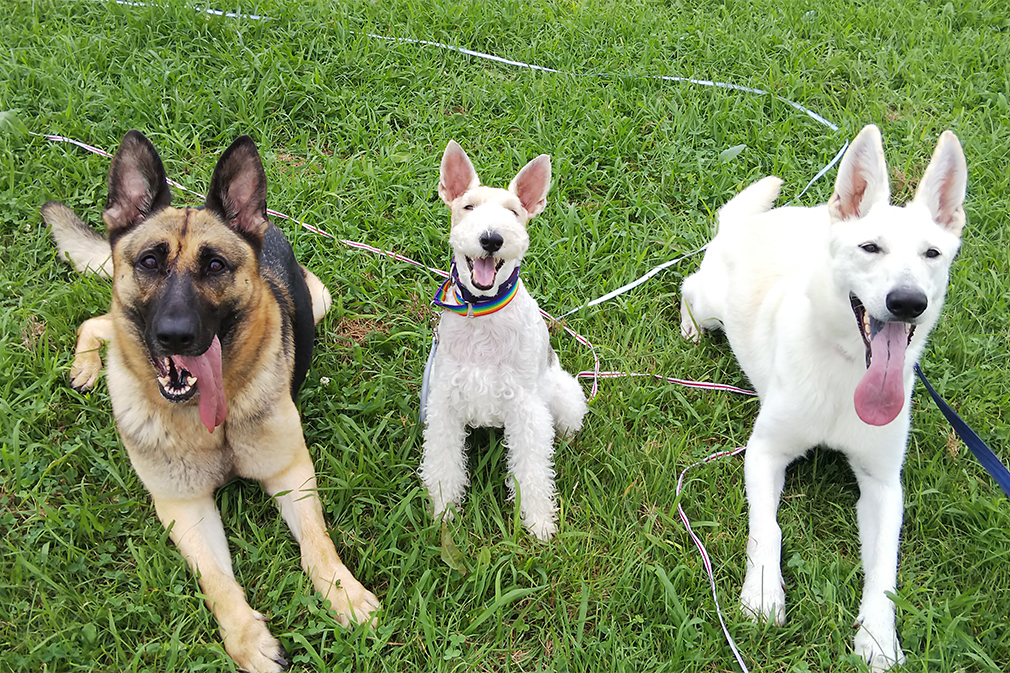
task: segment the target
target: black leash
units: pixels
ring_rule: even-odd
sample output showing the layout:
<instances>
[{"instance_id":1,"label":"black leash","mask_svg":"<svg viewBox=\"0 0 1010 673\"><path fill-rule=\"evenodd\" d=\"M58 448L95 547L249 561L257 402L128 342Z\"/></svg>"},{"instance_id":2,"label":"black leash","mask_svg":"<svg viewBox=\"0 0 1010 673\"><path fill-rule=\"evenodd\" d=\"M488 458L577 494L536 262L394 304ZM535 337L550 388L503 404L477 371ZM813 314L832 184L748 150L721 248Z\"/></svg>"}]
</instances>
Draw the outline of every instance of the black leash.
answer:
<instances>
[{"instance_id":1,"label":"black leash","mask_svg":"<svg viewBox=\"0 0 1010 673\"><path fill-rule=\"evenodd\" d=\"M914 370L941 412L946 418L958 436L975 456L982 466L996 482L1007 496L1010 497L1010 471L987 445L943 399L934 389L924 375L919 365L915 364Z\"/></svg>"}]
</instances>

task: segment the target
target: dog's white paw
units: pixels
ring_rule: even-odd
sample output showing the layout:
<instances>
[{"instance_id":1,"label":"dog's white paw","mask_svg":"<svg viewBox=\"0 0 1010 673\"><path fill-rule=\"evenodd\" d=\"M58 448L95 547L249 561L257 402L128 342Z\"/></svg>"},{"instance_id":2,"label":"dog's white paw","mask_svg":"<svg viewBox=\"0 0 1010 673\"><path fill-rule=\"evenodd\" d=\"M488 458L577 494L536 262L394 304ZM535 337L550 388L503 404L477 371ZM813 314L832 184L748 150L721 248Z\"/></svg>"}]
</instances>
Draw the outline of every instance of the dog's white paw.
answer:
<instances>
[{"instance_id":1,"label":"dog's white paw","mask_svg":"<svg viewBox=\"0 0 1010 673\"><path fill-rule=\"evenodd\" d=\"M72 364L70 372L70 378L72 387L80 391L90 390L96 383L102 368L102 362L98 350L90 350L77 353Z\"/></svg>"},{"instance_id":2,"label":"dog's white paw","mask_svg":"<svg viewBox=\"0 0 1010 673\"><path fill-rule=\"evenodd\" d=\"M556 410L555 425L556 435L563 440L568 441L574 438L575 434L582 429L584 416L588 412L588 408L583 398L578 398L576 403L574 402L567 406L562 405Z\"/></svg>"},{"instance_id":3,"label":"dog's white paw","mask_svg":"<svg viewBox=\"0 0 1010 673\"><path fill-rule=\"evenodd\" d=\"M687 319L683 319L681 325L681 333L682 337L692 343L696 344L700 343L701 337L701 332L689 317Z\"/></svg>"},{"instance_id":4,"label":"dog's white paw","mask_svg":"<svg viewBox=\"0 0 1010 673\"><path fill-rule=\"evenodd\" d=\"M744 613L754 621L770 621L780 626L785 623L785 593L780 574L776 571L762 573L760 568L750 567L747 573L741 594L740 602Z\"/></svg>"},{"instance_id":5,"label":"dog's white paw","mask_svg":"<svg viewBox=\"0 0 1010 673\"><path fill-rule=\"evenodd\" d=\"M347 571L345 576L341 576L338 584L331 585L330 590L324 598L330 602L330 606L338 622L345 627L352 623L361 624L367 624L370 628L374 628L376 624L376 619L373 613L380 609L381 605L377 597L369 591Z\"/></svg>"},{"instance_id":6,"label":"dog's white paw","mask_svg":"<svg viewBox=\"0 0 1010 673\"><path fill-rule=\"evenodd\" d=\"M882 629L872 632L861 624L854 640L854 649L857 655L868 664L870 671L877 673L889 670L894 667L905 663L905 657L900 647L897 636L893 629Z\"/></svg>"},{"instance_id":7,"label":"dog's white paw","mask_svg":"<svg viewBox=\"0 0 1010 673\"><path fill-rule=\"evenodd\" d=\"M556 533L557 526L553 519L548 518L544 519L531 520L528 518L524 523L529 532L542 541L549 541Z\"/></svg>"},{"instance_id":8,"label":"dog's white paw","mask_svg":"<svg viewBox=\"0 0 1010 673\"><path fill-rule=\"evenodd\" d=\"M700 342L702 334L702 330L694 320L687 302L682 300L681 307L681 334L684 339L696 344Z\"/></svg>"},{"instance_id":9,"label":"dog's white paw","mask_svg":"<svg viewBox=\"0 0 1010 673\"><path fill-rule=\"evenodd\" d=\"M235 627L222 630L225 648L227 652L240 668L249 673L274 673L288 669L287 653L277 640L273 637L264 622L265 618L259 612L251 611L250 617Z\"/></svg>"},{"instance_id":10,"label":"dog's white paw","mask_svg":"<svg viewBox=\"0 0 1010 673\"><path fill-rule=\"evenodd\" d=\"M443 498L438 495L430 495L430 499L432 504L433 516L436 521L442 521L449 522L454 521L455 513L461 506L461 502L453 500L448 500Z\"/></svg>"}]
</instances>

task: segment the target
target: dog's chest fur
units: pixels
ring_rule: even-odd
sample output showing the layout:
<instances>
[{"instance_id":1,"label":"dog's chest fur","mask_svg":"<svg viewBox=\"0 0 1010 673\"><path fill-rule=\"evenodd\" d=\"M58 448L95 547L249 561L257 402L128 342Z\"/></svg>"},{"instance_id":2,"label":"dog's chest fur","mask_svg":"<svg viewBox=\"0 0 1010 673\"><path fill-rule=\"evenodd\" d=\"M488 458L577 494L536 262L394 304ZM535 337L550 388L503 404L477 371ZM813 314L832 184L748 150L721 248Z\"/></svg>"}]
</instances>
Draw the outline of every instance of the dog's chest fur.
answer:
<instances>
[{"instance_id":1,"label":"dog's chest fur","mask_svg":"<svg viewBox=\"0 0 1010 673\"><path fill-rule=\"evenodd\" d=\"M202 425L196 403L174 404L163 399L150 376L146 376L147 362L132 364L122 346L132 335L124 331L110 342L108 362L109 392L118 429L135 470L150 492L200 493L217 487L237 476L256 478L274 468L273 462L284 459L284 455L262 450L263 428L276 420L278 412L277 397L288 395L291 376L291 360L273 358L267 361L254 371L226 377L231 382L226 390L229 400L228 420L211 433ZM246 345L272 351L280 350L281 335L279 329L268 331L264 339Z\"/></svg>"},{"instance_id":2,"label":"dog's chest fur","mask_svg":"<svg viewBox=\"0 0 1010 673\"><path fill-rule=\"evenodd\" d=\"M554 353L550 348L548 331L535 302L520 282L520 286L514 299L500 311L486 316L470 318L446 311L442 313L438 327L438 342L433 371L433 387L449 389L454 409L462 411L467 423L475 426L503 424L508 414L529 395L537 395L541 376L550 363Z\"/></svg>"}]
</instances>

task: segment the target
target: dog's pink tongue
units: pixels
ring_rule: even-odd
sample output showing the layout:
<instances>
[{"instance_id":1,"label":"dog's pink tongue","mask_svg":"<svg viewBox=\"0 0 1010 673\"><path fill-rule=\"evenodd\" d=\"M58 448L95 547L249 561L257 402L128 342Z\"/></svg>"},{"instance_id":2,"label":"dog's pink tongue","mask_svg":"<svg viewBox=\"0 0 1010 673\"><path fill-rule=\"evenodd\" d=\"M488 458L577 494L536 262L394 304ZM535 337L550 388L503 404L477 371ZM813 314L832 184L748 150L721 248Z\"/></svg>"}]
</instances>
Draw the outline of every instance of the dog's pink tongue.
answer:
<instances>
[{"instance_id":1,"label":"dog's pink tongue","mask_svg":"<svg viewBox=\"0 0 1010 673\"><path fill-rule=\"evenodd\" d=\"M211 433L224 422L227 412L227 405L223 387L221 345L216 334L210 346L202 355L191 357L181 356L185 368L197 378L199 401L199 411L201 420Z\"/></svg>"},{"instance_id":2,"label":"dog's pink tongue","mask_svg":"<svg viewBox=\"0 0 1010 673\"><path fill-rule=\"evenodd\" d=\"M475 285L485 288L489 288L494 282L496 267L496 259L492 256L473 259L473 278Z\"/></svg>"},{"instance_id":3,"label":"dog's pink tongue","mask_svg":"<svg viewBox=\"0 0 1010 673\"><path fill-rule=\"evenodd\" d=\"M901 411L905 399L903 387L904 361L908 338L905 325L901 323L886 323L884 327L873 339L871 343L872 356L870 365L857 387L854 396L855 409L859 418L869 425L882 426L894 420Z\"/></svg>"}]
</instances>

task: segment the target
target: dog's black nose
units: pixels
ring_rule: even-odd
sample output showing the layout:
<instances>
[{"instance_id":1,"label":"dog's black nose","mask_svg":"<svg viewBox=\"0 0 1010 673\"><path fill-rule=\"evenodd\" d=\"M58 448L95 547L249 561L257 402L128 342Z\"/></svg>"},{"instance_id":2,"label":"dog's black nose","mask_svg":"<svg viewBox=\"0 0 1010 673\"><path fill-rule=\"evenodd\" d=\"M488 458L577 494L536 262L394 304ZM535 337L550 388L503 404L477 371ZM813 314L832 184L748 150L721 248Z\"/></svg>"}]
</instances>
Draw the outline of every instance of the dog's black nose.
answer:
<instances>
[{"instance_id":1,"label":"dog's black nose","mask_svg":"<svg viewBox=\"0 0 1010 673\"><path fill-rule=\"evenodd\" d=\"M479 241L482 247L487 253L491 254L499 250L503 244L503 239L501 235L495 232L489 232L481 235Z\"/></svg>"},{"instance_id":2,"label":"dog's black nose","mask_svg":"<svg viewBox=\"0 0 1010 673\"><path fill-rule=\"evenodd\" d=\"M923 313L927 307L928 301L925 293L917 289L905 288L898 288L890 292L886 298L886 307L898 320L909 320L917 317Z\"/></svg>"},{"instance_id":3,"label":"dog's black nose","mask_svg":"<svg viewBox=\"0 0 1010 673\"><path fill-rule=\"evenodd\" d=\"M175 354L182 354L195 343L198 327L198 323L195 313L184 313L175 312L159 317L155 325L155 336L160 346L166 353Z\"/></svg>"}]
</instances>

